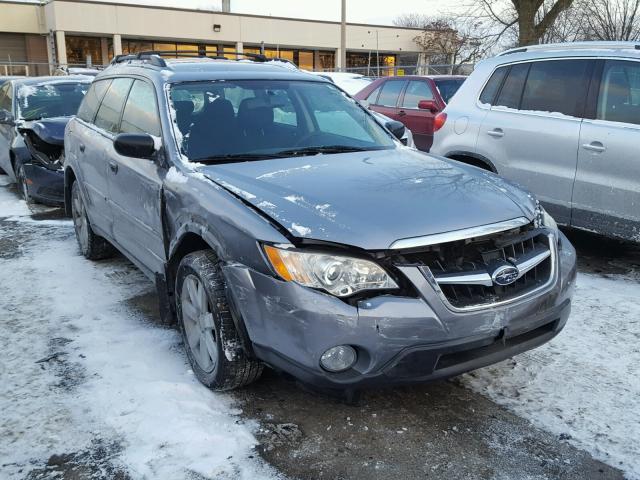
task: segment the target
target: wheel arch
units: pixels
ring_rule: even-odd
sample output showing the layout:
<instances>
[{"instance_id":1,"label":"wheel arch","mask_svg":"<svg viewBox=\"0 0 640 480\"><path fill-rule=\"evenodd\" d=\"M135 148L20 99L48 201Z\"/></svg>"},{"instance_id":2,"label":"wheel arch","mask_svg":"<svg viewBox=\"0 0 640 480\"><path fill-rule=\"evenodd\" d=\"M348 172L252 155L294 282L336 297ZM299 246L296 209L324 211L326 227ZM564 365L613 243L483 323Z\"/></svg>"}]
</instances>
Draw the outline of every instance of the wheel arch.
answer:
<instances>
[{"instance_id":1,"label":"wheel arch","mask_svg":"<svg viewBox=\"0 0 640 480\"><path fill-rule=\"evenodd\" d=\"M485 157L479 154L471 152L461 151L453 151L446 154L445 157L454 160L493 172L494 173L498 173L497 169L492 161Z\"/></svg>"},{"instance_id":2,"label":"wheel arch","mask_svg":"<svg viewBox=\"0 0 640 480\"><path fill-rule=\"evenodd\" d=\"M176 290L175 286L179 265L183 258L191 253L202 250L212 250L218 258L221 258L221 247L214 234L204 225L197 222L182 226L179 234L170 246L165 276L167 293L169 301L175 306L176 296ZM231 313L232 318L235 325L241 341L241 345L245 353L251 358L255 358L248 332L245 325L239 310L235 304L234 296L228 292L227 298ZM178 320L174 310L175 319Z\"/></svg>"}]
</instances>

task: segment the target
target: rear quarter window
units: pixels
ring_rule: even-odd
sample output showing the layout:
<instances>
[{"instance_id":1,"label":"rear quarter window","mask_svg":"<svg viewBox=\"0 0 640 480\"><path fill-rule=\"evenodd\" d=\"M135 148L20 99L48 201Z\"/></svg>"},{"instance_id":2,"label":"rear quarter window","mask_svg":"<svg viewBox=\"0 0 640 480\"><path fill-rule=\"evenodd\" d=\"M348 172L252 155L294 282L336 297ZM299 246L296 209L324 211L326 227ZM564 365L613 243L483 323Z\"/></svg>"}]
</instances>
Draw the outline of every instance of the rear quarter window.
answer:
<instances>
[{"instance_id":1,"label":"rear quarter window","mask_svg":"<svg viewBox=\"0 0 640 480\"><path fill-rule=\"evenodd\" d=\"M493 105L497 94L499 90L508 71L509 67L502 66L495 70L486 84L479 98L480 102L484 104Z\"/></svg>"}]
</instances>

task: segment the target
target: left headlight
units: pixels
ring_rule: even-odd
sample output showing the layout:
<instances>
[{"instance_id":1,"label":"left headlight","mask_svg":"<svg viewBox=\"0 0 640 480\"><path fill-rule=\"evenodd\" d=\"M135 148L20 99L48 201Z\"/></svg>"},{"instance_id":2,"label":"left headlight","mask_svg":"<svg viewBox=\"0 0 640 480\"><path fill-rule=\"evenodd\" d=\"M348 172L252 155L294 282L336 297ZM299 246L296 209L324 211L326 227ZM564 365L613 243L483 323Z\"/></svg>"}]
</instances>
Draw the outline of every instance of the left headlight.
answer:
<instances>
[{"instance_id":1,"label":"left headlight","mask_svg":"<svg viewBox=\"0 0 640 480\"><path fill-rule=\"evenodd\" d=\"M542 227L546 227L554 231L558 231L558 227L556 222L550 214L538 203L536 207L535 217L534 222L534 226L537 228Z\"/></svg>"},{"instance_id":2,"label":"left headlight","mask_svg":"<svg viewBox=\"0 0 640 480\"><path fill-rule=\"evenodd\" d=\"M345 297L364 290L398 288L397 284L386 272L383 268L373 262L357 258L321 253L314 253L283 249L271 246L265 245L264 250L270 263L281 278L288 281L294 281L305 286L322 289L338 297Z\"/></svg>"}]
</instances>

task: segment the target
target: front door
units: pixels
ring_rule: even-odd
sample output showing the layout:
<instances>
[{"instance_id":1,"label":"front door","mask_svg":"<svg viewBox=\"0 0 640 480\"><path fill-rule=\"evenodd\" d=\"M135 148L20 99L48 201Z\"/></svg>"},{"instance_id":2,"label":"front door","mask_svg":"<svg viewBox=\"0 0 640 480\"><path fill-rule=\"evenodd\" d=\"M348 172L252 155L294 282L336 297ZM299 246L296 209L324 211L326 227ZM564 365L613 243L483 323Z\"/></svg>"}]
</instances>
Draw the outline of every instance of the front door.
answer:
<instances>
[{"instance_id":1,"label":"front door","mask_svg":"<svg viewBox=\"0 0 640 480\"><path fill-rule=\"evenodd\" d=\"M399 120L412 132L417 149L425 151L429 151L433 142L433 124L436 113L428 110L418 108L418 103L422 100L429 100L434 101L435 97L429 83L425 80L412 80L409 81L401 102L401 108L399 112Z\"/></svg>"},{"instance_id":2,"label":"front door","mask_svg":"<svg viewBox=\"0 0 640 480\"><path fill-rule=\"evenodd\" d=\"M161 215L161 192L165 169L152 159L131 158L119 155L111 145L108 151L109 187L109 194L114 220L113 230L116 243L128 253L132 259L148 273L162 272L166 257L163 239ZM161 135L160 123L155 91L152 85L142 80L135 80L125 105L118 133L146 133L160 139Z\"/></svg>"},{"instance_id":3,"label":"front door","mask_svg":"<svg viewBox=\"0 0 640 480\"><path fill-rule=\"evenodd\" d=\"M482 125L477 139L477 152L493 161L499 174L522 185L534 193L557 221L564 224L570 224L572 192L576 172L578 144L582 119L593 62L586 60L553 60L513 64Z\"/></svg>"},{"instance_id":4,"label":"front door","mask_svg":"<svg viewBox=\"0 0 640 480\"><path fill-rule=\"evenodd\" d=\"M640 61L607 60L604 64L599 90L595 119L585 119L582 126L576 180L573 195L573 211L572 224L577 227L640 241L640 162L635 147L640 139Z\"/></svg>"}]
</instances>

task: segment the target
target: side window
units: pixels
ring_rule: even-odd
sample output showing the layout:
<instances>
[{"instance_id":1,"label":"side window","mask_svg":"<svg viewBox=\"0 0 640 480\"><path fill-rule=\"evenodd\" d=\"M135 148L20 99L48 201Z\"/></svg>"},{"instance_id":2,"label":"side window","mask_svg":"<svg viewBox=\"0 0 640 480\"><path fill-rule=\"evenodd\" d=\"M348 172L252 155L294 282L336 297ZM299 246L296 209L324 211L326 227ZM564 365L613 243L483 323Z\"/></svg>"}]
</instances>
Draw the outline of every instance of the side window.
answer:
<instances>
[{"instance_id":1,"label":"side window","mask_svg":"<svg viewBox=\"0 0 640 480\"><path fill-rule=\"evenodd\" d=\"M417 109L420 100L433 100L434 98L431 88L427 82L423 81L410 81L404 95L402 106L411 109Z\"/></svg>"},{"instance_id":2,"label":"side window","mask_svg":"<svg viewBox=\"0 0 640 480\"><path fill-rule=\"evenodd\" d=\"M383 106L396 107L398 100L400 94L406 83L405 81L399 81L391 80L384 83L377 101L375 104Z\"/></svg>"},{"instance_id":3,"label":"side window","mask_svg":"<svg viewBox=\"0 0 640 480\"><path fill-rule=\"evenodd\" d=\"M524 110L547 112L557 112L572 116L582 116L587 93L589 80L588 76L590 61L586 60L555 60L553 61L541 61L532 63L528 74L520 108Z\"/></svg>"},{"instance_id":4,"label":"side window","mask_svg":"<svg viewBox=\"0 0 640 480\"><path fill-rule=\"evenodd\" d=\"M512 66L494 105L517 109L519 108L524 86L530 65L528 64L517 64Z\"/></svg>"},{"instance_id":5,"label":"side window","mask_svg":"<svg viewBox=\"0 0 640 480\"><path fill-rule=\"evenodd\" d=\"M101 80L93 82L78 109L77 117L87 122L92 123L101 101L105 93L111 82L111 80Z\"/></svg>"},{"instance_id":6,"label":"side window","mask_svg":"<svg viewBox=\"0 0 640 480\"><path fill-rule=\"evenodd\" d=\"M147 133L156 136L161 136L160 122L154 88L149 84L140 80L136 80L130 90L124 110L120 127L120 132L125 133Z\"/></svg>"},{"instance_id":7,"label":"side window","mask_svg":"<svg viewBox=\"0 0 640 480\"><path fill-rule=\"evenodd\" d=\"M494 105L495 98L509 69L508 67L500 67L495 70L489 80L486 84L479 98L479 99L482 104Z\"/></svg>"},{"instance_id":8,"label":"side window","mask_svg":"<svg viewBox=\"0 0 640 480\"><path fill-rule=\"evenodd\" d=\"M120 117L124 103L133 80L129 78L117 78L112 81L103 99L96 116L94 124L98 127L112 133L117 133Z\"/></svg>"},{"instance_id":9,"label":"side window","mask_svg":"<svg viewBox=\"0 0 640 480\"><path fill-rule=\"evenodd\" d=\"M603 72L598 102L597 115L598 119L625 123L640 124L640 63L628 61L606 61Z\"/></svg>"}]
</instances>

